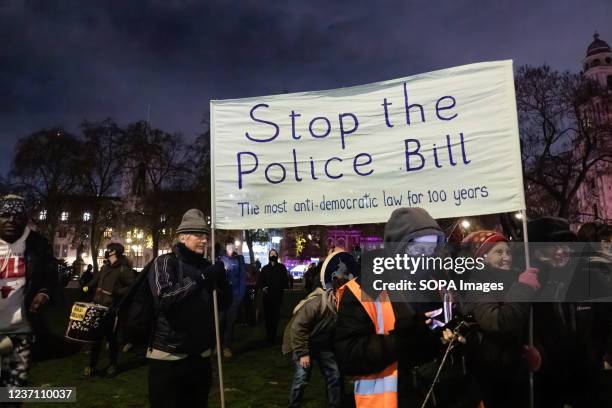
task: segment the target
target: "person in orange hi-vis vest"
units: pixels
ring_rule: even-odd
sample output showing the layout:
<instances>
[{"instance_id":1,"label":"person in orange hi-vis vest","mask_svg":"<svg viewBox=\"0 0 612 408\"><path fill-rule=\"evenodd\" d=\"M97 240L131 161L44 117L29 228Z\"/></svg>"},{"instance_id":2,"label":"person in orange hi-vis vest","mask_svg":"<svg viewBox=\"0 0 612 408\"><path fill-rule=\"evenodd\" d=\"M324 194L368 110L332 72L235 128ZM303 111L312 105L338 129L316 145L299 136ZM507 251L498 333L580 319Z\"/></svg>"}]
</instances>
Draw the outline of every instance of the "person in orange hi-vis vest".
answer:
<instances>
[{"instance_id":1,"label":"person in orange hi-vis vest","mask_svg":"<svg viewBox=\"0 0 612 408\"><path fill-rule=\"evenodd\" d=\"M354 392L356 408L405 408L420 407L424 396L414 387L412 369L439 356L444 343L442 337L448 338L453 333L447 329L443 332L431 330L428 326L428 314L420 312L408 302L391 302L387 293L383 291L373 296L361 287L361 277L356 277L338 291L338 322L334 339L336 356L345 374L355 378ZM444 233L437 223L423 208L402 208L394 211L385 227L384 239L386 247L395 243L425 242L434 250L445 241ZM469 407L477 408L480 400Z\"/></svg>"}]
</instances>

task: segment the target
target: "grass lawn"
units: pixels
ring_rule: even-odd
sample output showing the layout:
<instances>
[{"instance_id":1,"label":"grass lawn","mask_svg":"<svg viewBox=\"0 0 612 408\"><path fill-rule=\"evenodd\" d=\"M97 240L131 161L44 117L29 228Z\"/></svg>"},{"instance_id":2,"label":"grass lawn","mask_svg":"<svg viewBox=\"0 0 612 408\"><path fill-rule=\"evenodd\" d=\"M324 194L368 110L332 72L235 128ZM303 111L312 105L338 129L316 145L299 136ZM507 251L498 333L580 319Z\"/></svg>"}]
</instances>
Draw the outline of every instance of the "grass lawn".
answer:
<instances>
[{"instance_id":1,"label":"grass lawn","mask_svg":"<svg viewBox=\"0 0 612 408\"><path fill-rule=\"evenodd\" d=\"M264 341L265 336L263 324L253 327L236 326L235 334L234 355L231 359L224 359L224 374L226 403L226 407L286 407L293 370L290 359L282 355L280 344L276 346L267 346ZM114 379L108 379L98 376L88 379L83 377L83 370L88 361L88 353L86 347L79 352L67 357L36 362L32 366L30 376L31 386L74 386L77 391L77 403L79 407L147 407L147 367L143 349L139 349L120 355L120 372ZM326 406L324 384L317 367L314 371L312 379L307 389L303 407L310 408ZM284 298L279 335L287 322L290 312L303 295L303 291L297 290L287 294ZM68 295L64 307L55 307L53 311L53 329L61 334L66 326L69 305L73 302ZM215 380L211 390L210 407L220 407L216 357L215 357L213 374ZM47 403L41 404L27 403L26 407L49 407L55 405ZM108 361L105 354L100 357L100 369L104 369Z\"/></svg>"}]
</instances>

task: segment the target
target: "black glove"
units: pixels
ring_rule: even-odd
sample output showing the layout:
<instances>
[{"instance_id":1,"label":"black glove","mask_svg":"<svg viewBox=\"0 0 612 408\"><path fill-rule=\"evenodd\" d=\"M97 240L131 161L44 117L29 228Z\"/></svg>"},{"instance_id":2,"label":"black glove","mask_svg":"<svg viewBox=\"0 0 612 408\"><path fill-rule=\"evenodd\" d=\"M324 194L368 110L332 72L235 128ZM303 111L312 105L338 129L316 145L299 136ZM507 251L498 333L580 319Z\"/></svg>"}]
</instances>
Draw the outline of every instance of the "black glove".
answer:
<instances>
[{"instance_id":1,"label":"black glove","mask_svg":"<svg viewBox=\"0 0 612 408\"><path fill-rule=\"evenodd\" d=\"M206 272L202 272L195 280L196 284L201 287L205 285L206 281Z\"/></svg>"},{"instance_id":2,"label":"black glove","mask_svg":"<svg viewBox=\"0 0 612 408\"><path fill-rule=\"evenodd\" d=\"M213 289L219 286L221 282L225 280L225 270L224 266L222 262L218 262L210 266L195 280L198 285Z\"/></svg>"},{"instance_id":3,"label":"black glove","mask_svg":"<svg viewBox=\"0 0 612 408\"><path fill-rule=\"evenodd\" d=\"M427 318L423 313L415 313L410 316L396 316L396 321L393 333L395 337L395 344L397 355L399 360L403 360L416 365L431 358L439 349L441 344L439 339L439 335L430 329L425 322Z\"/></svg>"}]
</instances>

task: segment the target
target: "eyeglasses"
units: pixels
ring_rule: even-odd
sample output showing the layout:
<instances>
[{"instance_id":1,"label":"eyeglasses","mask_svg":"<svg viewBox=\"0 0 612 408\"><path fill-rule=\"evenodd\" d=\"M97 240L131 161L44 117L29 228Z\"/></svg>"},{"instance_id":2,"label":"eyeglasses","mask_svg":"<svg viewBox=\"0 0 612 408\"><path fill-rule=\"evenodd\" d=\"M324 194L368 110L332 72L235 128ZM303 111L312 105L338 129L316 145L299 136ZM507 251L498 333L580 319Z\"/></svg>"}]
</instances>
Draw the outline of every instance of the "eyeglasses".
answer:
<instances>
[{"instance_id":1,"label":"eyeglasses","mask_svg":"<svg viewBox=\"0 0 612 408\"><path fill-rule=\"evenodd\" d=\"M192 233L190 235L197 239L198 239L202 241L207 241L208 237L207 234L196 234Z\"/></svg>"}]
</instances>

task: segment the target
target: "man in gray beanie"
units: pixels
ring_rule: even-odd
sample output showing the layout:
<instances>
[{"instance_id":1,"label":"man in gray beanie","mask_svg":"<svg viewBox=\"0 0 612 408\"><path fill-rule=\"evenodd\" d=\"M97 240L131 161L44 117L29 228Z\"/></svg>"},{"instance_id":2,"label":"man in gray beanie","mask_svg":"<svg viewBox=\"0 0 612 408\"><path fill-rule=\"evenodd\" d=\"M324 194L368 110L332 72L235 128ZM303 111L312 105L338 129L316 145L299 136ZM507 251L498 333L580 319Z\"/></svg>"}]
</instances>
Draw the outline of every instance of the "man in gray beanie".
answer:
<instances>
[{"instance_id":1,"label":"man in gray beanie","mask_svg":"<svg viewBox=\"0 0 612 408\"><path fill-rule=\"evenodd\" d=\"M156 320L147 356L150 360L149 375L149 399L151 407L206 407L211 383L211 357L215 342L213 298L212 292L216 289L219 294L221 309L225 309L231 302L232 291L227 281L222 263L211 264L204 256L210 230L202 212L196 209L190 209L185 213L177 230L178 240L171 253L161 255L153 261L148 278L156 310Z\"/></svg>"}]
</instances>

